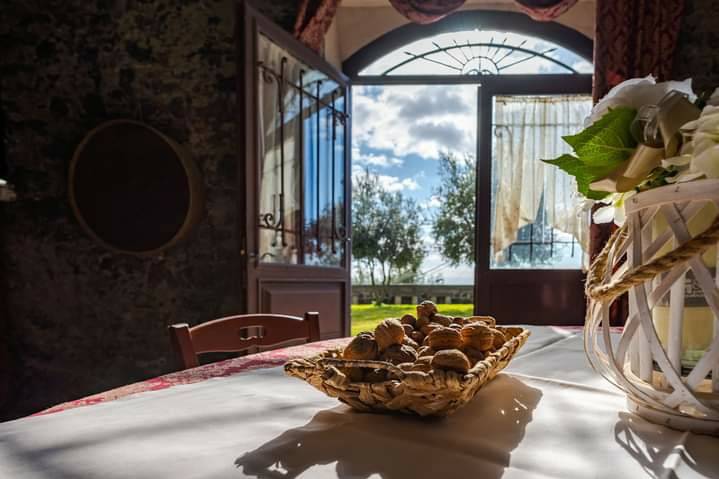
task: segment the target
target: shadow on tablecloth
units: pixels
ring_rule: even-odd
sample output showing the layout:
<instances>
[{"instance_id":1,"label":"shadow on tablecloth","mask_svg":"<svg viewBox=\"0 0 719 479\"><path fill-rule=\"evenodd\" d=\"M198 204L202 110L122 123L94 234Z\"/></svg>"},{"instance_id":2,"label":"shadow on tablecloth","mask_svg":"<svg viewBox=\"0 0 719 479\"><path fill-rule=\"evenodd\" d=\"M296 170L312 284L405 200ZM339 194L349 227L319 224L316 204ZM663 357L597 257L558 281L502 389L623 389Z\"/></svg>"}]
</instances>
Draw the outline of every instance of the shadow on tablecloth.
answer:
<instances>
[{"instance_id":1,"label":"shadow on tablecloth","mask_svg":"<svg viewBox=\"0 0 719 479\"><path fill-rule=\"evenodd\" d=\"M716 467L717 461L716 457L719 452L716 448L716 439L709 436L700 435L678 431L651 423L634 414L620 411L618 420L615 426L615 440L640 464L650 477L672 479L685 476L690 470L708 478L719 478L719 471ZM677 475L675 471L681 467L681 472Z\"/></svg>"},{"instance_id":2,"label":"shadow on tablecloth","mask_svg":"<svg viewBox=\"0 0 719 479\"><path fill-rule=\"evenodd\" d=\"M235 463L244 476L262 478L294 478L317 466L334 465L337 478L367 478L375 474L384 479L458 478L479 477L486 479L499 478L509 464L510 454L522 440L525 430L542 395L541 391L505 374L501 374L482 389L473 401L448 418L420 418L407 416L358 413L343 405L317 413L307 425L289 430L258 448L237 458ZM311 471L305 477L315 477Z\"/></svg>"}]
</instances>

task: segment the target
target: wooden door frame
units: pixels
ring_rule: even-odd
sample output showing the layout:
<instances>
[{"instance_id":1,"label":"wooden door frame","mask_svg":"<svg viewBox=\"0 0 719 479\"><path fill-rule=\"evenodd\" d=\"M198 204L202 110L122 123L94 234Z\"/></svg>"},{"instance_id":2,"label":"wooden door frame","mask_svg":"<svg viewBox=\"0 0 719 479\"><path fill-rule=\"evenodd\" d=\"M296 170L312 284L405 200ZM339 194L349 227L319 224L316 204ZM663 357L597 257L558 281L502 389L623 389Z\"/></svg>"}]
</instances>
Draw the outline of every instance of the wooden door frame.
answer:
<instances>
[{"instance_id":1,"label":"wooden door frame","mask_svg":"<svg viewBox=\"0 0 719 479\"><path fill-rule=\"evenodd\" d=\"M238 104L243 105L238 111L237 123L240 142L238 153L238 247L242 264L241 271L241 295L244 311L250 313L260 313L262 303L261 292L263 283L280 282L291 284L334 283L343 285L342 301L344 313L343 334L348 335L351 330L350 323L351 227L351 181L344 181L346 236L344 263L338 267L309 266L302 264L276 264L260 262L258 256L259 242L258 213L260 181L257 158L258 141L255 115L259 105L256 82L255 64L258 53L257 37L262 33L290 54L310 67L322 71L332 80L346 88L345 111L351 112L350 79L323 60L318 54L302 44L291 35L258 12L246 0L237 3L236 33L238 76ZM351 175L350 153L351 143L351 120L344 138L344 161L345 175ZM302 228L304 228L304 156L300 168L300 202L302 214ZM251 187L247 188L248 178L252 179ZM244 101L247 97L252 101Z\"/></svg>"},{"instance_id":2,"label":"wooden door frame","mask_svg":"<svg viewBox=\"0 0 719 479\"><path fill-rule=\"evenodd\" d=\"M475 246L477 258L475 268L475 314L488 313L487 307L491 304L490 291L491 284L508 285L516 281L517 275L521 274L523 282L541 284L550 281L565 285L576 283L578 288L583 283L585 275L580 269L490 269L492 169L492 137L493 97L500 95L537 95L592 94L592 75L517 75L512 77L508 75L503 77L486 77L478 89L477 162L477 181ZM556 318L555 324L574 324L571 320ZM509 318L513 322L527 322L517 318Z\"/></svg>"}]
</instances>

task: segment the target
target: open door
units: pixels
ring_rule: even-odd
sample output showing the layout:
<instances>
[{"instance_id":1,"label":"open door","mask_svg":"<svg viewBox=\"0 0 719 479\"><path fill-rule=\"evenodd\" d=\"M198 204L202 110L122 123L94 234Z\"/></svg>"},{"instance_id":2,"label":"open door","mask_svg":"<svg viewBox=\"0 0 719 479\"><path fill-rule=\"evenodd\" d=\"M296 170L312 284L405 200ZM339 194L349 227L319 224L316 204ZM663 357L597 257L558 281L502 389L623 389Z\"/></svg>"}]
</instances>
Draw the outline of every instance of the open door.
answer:
<instances>
[{"instance_id":1,"label":"open door","mask_svg":"<svg viewBox=\"0 0 719 479\"><path fill-rule=\"evenodd\" d=\"M238 44L240 72L240 122L244 148L241 154L239 184L245 188L240 194L241 230L244 293L247 312L276 313L299 315L307 311L319 311L321 338L330 338L349 334L350 243L349 90L348 80L316 54L247 5L242 3L239 10Z\"/></svg>"}]
</instances>

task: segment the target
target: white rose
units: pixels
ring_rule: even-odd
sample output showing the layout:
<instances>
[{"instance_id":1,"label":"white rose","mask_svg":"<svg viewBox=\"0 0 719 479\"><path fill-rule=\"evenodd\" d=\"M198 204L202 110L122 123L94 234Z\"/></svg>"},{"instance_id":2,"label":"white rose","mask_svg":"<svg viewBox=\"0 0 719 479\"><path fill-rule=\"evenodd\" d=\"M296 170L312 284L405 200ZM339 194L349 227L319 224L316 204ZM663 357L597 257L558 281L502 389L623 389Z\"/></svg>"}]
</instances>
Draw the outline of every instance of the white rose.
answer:
<instances>
[{"instance_id":1,"label":"white rose","mask_svg":"<svg viewBox=\"0 0 719 479\"><path fill-rule=\"evenodd\" d=\"M692 158L690 163L689 172L695 175L704 175L709 178L719 178L719 106L706 106L697 120L687 123L681 130L691 132L692 136L692 140L687 149L691 154Z\"/></svg>"},{"instance_id":2,"label":"white rose","mask_svg":"<svg viewBox=\"0 0 719 479\"><path fill-rule=\"evenodd\" d=\"M590 126L608 112L610 108L625 107L638 109L646 105L656 105L669 92L674 90L688 95L690 101L694 102L696 98L691 86L691 78L681 81L670 81L658 83L652 75L642 78L635 78L624 81L610 90L594 107L590 115L585 121L585 127Z\"/></svg>"},{"instance_id":3,"label":"white rose","mask_svg":"<svg viewBox=\"0 0 719 479\"><path fill-rule=\"evenodd\" d=\"M692 162L692 168L698 172L702 172L708 178L719 178L719 144L715 144L715 145L705 150L701 153L695 156Z\"/></svg>"}]
</instances>

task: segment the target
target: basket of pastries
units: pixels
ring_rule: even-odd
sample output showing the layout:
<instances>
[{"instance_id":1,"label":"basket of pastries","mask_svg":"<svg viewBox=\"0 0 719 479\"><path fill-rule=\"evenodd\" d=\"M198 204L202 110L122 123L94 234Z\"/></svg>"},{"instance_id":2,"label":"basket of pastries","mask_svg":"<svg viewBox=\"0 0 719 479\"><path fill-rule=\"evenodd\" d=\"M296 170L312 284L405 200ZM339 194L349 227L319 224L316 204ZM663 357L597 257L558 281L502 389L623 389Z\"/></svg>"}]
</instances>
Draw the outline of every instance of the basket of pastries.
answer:
<instances>
[{"instance_id":1,"label":"basket of pastries","mask_svg":"<svg viewBox=\"0 0 719 479\"><path fill-rule=\"evenodd\" d=\"M335 397L357 410L368 412L398 412L423 416L443 416L451 413L470 401L484 384L492 380L509 362L517 351L526 341L530 332L524 328L498 326L492 316L450 317L439 313L435 304L427 300L418 305L416 315L407 314L400 318L383 320L373 332L360 333L343 349L332 349L313 357L292 360L284 365L287 374L304 380L330 397Z\"/></svg>"}]
</instances>

